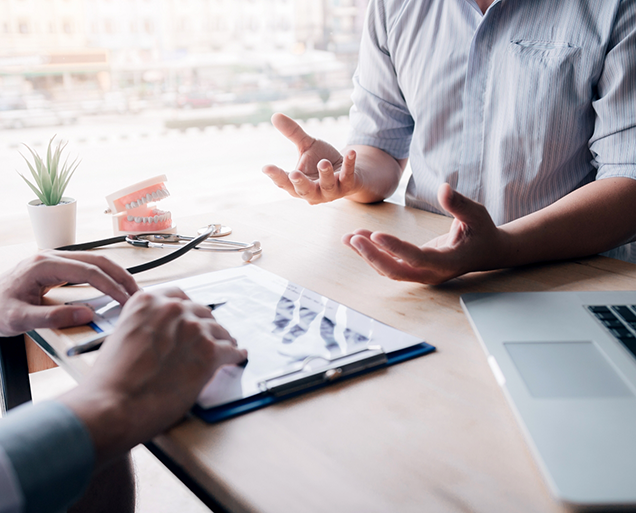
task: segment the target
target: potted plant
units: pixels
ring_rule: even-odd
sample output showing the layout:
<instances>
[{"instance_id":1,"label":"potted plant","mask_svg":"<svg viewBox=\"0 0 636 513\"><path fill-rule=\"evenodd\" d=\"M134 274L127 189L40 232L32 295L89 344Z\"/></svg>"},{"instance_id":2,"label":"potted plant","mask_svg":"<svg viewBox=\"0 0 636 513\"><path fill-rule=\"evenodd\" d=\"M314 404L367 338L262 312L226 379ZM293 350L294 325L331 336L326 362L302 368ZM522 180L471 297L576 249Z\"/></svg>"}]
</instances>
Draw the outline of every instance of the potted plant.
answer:
<instances>
[{"instance_id":1,"label":"potted plant","mask_svg":"<svg viewBox=\"0 0 636 513\"><path fill-rule=\"evenodd\" d=\"M58 142L54 149L53 145L54 136L49 142L45 161L37 153L25 144L33 159L33 164L23 155L34 181L33 183L23 175L19 173L36 195L37 199L30 201L27 206L37 244L40 249L47 249L59 247L75 243L76 221L76 200L72 198L63 196L66 188L79 163L77 158L69 164L68 157L61 164L61 156L68 143Z\"/></svg>"}]
</instances>

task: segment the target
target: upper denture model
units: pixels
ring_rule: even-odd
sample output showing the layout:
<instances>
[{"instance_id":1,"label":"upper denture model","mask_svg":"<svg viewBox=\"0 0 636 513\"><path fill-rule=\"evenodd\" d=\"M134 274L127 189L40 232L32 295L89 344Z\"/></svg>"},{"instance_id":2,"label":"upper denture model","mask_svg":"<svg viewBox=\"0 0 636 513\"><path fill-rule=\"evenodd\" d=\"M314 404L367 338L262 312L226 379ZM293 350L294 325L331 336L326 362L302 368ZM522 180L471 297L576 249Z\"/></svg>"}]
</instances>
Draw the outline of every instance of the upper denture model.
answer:
<instances>
[{"instance_id":1,"label":"upper denture model","mask_svg":"<svg viewBox=\"0 0 636 513\"><path fill-rule=\"evenodd\" d=\"M113 228L116 235L163 232L173 232L176 228L172 222L172 216L170 212L161 210L156 207L156 203L170 195L164 183L168 180L164 174L137 183L106 196L109 207L109 212L113 214Z\"/></svg>"}]
</instances>

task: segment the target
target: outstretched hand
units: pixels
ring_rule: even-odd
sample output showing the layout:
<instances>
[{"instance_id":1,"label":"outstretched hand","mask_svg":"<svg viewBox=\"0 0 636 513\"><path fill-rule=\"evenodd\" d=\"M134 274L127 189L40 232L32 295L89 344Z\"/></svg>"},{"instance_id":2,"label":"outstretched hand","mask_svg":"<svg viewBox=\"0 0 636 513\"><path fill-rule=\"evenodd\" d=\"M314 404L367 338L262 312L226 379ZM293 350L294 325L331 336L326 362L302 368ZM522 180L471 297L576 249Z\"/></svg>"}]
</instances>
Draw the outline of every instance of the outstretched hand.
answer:
<instances>
[{"instance_id":1,"label":"outstretched hand","mask_svg":"<svg viewBox=\"0 0 636 513\"><path fill-rule=\"evenodd\" d=\"M298 148L299 159L295 170L288 173L275 165L268 165L263 168L263 172L279 187L293 196L304 199L311 204L317 204L331 201L354 194L361 189L361 184L355 172L356 152L350 149L344 156L332 146L324 141L311 137L292 119L278 112L272 118L273 125Z\"/></svg>"},{"instance_id":2,"label":"outstretched hand","mask_svg":"<svg viewBox=\"0 0 636 513\"><path fill-rule=\"evenodd\" d=\"M448 233L438 237L419 247L389 234L361 229L343 237L343 242L352 248L380 274L399 281L409 281L435 285L469 272L496 268L506 247L505 234L496 227L484 206L471 200L456 192L447 184L443 184L438 191L438 199L442 207L455 217Z\"/></svg>"},{"instance_id":3,"label":"outstretched hand","mask_svg":"<svg viewBox=\"0 0 636 513\"><path fill-rule=\"evenodd\" d=\"M45 251L23 261L11 271L0 276L0 336L12 336L37 328L58 328L87 324L93 319L93 312L89 307L77 305L42 305L43 296L52 288L69 282L88 283L100 291L116 300L123 305L139 288L134 279L127 271L107 258L86 252L71 253L54 251Z\"/></svg>"}]
</instances>

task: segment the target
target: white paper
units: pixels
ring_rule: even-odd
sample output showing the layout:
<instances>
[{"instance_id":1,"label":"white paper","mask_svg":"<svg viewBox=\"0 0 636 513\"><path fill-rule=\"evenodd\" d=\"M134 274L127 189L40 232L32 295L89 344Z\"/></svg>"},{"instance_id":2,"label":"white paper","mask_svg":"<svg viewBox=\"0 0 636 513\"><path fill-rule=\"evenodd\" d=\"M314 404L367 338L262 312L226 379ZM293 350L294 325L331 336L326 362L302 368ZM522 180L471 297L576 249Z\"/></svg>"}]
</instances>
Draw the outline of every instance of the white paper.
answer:
<instances>
[{"instance_id":1,"label":"white paper","mask_svg":"<svg viewBox=\"0 0 636 513\"><path fill-rule=\"evenodd\" d=\"M147 288L146 291L174 285L184 290L193 301L206 305L226 301L214 311L214 316L236 339L239 347L248 350L248 364L244 367L229 366L219 370L200 395L198 402L203 408L209 408L258 394L260 381L299 368L300 362L309 357L331 358L357 351L370 345L380 345L386 353L417 344L423 341L394 329L336 302L252 265L209 273ZM90 301L83 301L102 313L95 315L94 323L107 333L112 331L120 311L119 305L112 305L103 296Z\"/></svg>"}]
</instances>

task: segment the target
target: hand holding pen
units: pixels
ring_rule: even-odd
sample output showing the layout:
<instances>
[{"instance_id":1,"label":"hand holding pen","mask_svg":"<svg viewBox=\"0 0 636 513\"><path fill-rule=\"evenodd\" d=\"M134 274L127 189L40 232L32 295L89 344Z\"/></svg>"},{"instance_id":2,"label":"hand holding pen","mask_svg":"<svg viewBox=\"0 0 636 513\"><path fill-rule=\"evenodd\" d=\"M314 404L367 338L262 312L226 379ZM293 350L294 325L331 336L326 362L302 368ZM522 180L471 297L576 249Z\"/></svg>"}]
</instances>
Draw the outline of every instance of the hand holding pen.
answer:
<instances>
[{"instance_id":1,"label":"hand holding pen","mask_svg":"<svg viewBox=\"0 0 636 513\"><path fill-rule=\"evenodd\" d=\"M67 352L67 356L75 356L95 351L101 348L104 341L111 333L102 332L97 334L88 340L87 340L68 349ZM212 311L224 305L227 301L224 300L206 305L209 310Z\"/></svg>"}]
</instances>

